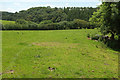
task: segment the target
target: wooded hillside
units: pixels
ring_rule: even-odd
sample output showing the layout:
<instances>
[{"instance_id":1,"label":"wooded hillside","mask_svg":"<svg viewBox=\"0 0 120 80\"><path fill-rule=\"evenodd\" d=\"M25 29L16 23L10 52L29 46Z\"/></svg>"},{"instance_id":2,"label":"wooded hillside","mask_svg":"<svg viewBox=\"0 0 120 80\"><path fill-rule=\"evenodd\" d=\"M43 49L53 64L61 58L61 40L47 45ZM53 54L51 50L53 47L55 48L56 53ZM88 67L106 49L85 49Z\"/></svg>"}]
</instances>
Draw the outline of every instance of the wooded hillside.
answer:
<instances>
[{"instance_id":1,"label":"wooded hillside","mask_svg":"<svg viewBox=\"0 0 120 80\"><path fill-rule=\"evenodd\" d=\"M27 10L23 10L15 13L3 12L2 13L2 20L6 20L15 21L18 19L25 19L25 20L34 22L39 23L44 20L50 20L55 23L57 22L64 21L71 21L75 19L81 19L87 21L88 21L91 16L93 13L93 12L97 10L97 8L87 7L70 7L64 8L66 7L62 8L56 8L58 7L52 8L48 6L49 7L34 7Z\"/></svg>"}]
</instances>

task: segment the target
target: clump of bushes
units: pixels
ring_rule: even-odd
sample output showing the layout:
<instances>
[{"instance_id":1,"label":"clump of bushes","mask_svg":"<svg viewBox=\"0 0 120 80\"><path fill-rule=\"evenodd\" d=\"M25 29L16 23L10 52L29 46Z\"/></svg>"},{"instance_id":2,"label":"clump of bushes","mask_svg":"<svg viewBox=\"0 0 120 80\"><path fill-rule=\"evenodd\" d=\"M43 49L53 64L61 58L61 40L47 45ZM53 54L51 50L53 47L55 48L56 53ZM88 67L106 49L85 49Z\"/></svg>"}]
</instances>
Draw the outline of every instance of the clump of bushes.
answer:
<instances>
[{"instance_id":1,"label":"clump of bushes","mask_svg":"<svg viewBox=\"0 0 120 80\"><path fill-rule=\"evenodd\" d=\"M38 24L31 21L28 21L28 29L31 30L32 29L33 30L38 29Z\"/></svg>"},{"instance_id":2,"label":"clump of bushes","mask_svg":"<svg viewBox=\"0 0 120 80\"><path fill-rule=\"evenodd\" d=\"M87 37L90 38L92 39L90 40L95 40L104 41L109 39L109 36L107 35L103 36L105 35L95 34L90 34L92 35L88 34L87 33Z\"/></svg>"},{"instance_id":3,"label":"clump of bushes","mask_svg":"<svg viewBox=\"0 0 120 80\"><path fill-rule=\"evenodd\" d=\"M73 22L76 29L88 28L89 24L87 21L82 20L78 19L74 19L74 21Z\"/></svg>"},{"instance_id":4,"label":"clump of bushes","mask_svg":"<svg viewBox=\"0 0 120 80\"><path fill-rule=\"evenodd\" d=\"M117 36L116 39L112 40L114 39L111 39L111 35L107 35L93 34L87 34L87 37L92 40L97 40L102 42L108 46L108 47L119 50L120 52L120 47L119 44L120 46L120 42Z\"/></svg>"}]
</instances>

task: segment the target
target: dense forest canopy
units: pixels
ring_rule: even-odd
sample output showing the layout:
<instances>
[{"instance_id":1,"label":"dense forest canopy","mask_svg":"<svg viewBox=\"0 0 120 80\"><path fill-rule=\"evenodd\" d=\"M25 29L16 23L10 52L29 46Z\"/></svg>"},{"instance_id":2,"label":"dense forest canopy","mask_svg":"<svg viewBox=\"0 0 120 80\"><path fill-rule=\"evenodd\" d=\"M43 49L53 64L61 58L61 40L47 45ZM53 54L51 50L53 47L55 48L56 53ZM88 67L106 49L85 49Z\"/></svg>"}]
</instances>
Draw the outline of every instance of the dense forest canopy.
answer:
<instances>
[{"instance_id":1,"label":"dense forest canopy","mask_svg":"<svg viewBox=\"0 0 120 80\"><path fill-rule=\"evenodd\" d=\"M15 13L3 12L2 15L2 20L6 20L15 21L18 19L24 19L28 21L33 21L31 22L39 23L44 20L50 20L55 23L57 22L64 21L73 21L75 19L81 19L87 21L88 21L91 16L93 13L93 12L97 10L99 8L85 7L68 7L60 8L54 7L56 8L52 8L49 6L47 7L34 7L27 10L23 10Z\"/></svg>"},{"instance_id":2,"label":"dense forest canopy","mask_svg":"<svg viewBox=\"0 0 120 80\"><path fill-rule=\"evenodd\" d=\"M95 26L90 25L89 22L88 23L90 17L92 16L93 12L98 11L96 10L100 7L95 8L89 7L68 7L60 8L54 7L56 8L52 8L49 6L47 7L33 7L27 10L22 10L18 12L13 13L7 12L2 12L2 20L12 21L15 21L15 23L9 24L2 24L2 29L5 30L31 30L35 29L36 30L51 30L68 29L77 29L86 28L90 29L91 28L95 28ZM4 22L8 23L6 21Z\"/></svg>"}]
</instances>

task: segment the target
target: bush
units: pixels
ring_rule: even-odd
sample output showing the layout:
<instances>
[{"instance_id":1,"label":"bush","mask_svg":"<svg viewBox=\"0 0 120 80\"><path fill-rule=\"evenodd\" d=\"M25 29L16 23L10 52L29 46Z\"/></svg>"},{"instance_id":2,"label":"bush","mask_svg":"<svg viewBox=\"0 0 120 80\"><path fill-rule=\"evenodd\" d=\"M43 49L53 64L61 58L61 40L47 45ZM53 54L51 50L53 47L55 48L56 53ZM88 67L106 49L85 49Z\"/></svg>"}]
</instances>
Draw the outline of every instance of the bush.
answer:
<instances>
[{"instance_id":1,"label":"bush","mask_svg":"<svg viewBox=\"0 0 120 80\"><path fill-rule=\"evenodd\" d=\"M69 28L68 25L69 27L69 22L67 21L62 21L58 23L59 29L69 29Z\"/></svg>"},{"instance_id":2,"label":"bush","mask_svg":"<svg viewBox=\"0 0 120 80\"><path fill-rule=\"evenodd\" d=\"M41 30L55 30L56 28L56 24L54 23L50 23L48 24L39 24L39 25L38 29Z\"/></svg>"},{"instance_id":3,"label":"bush","mask_svg":"<svg viewBox=\"0 0 120 80\"><path fill-rule=\"evenodd\" d=\"M77 29L86 28L90 25L89 24L87 21L79 19L74 19L73 23L74 21L74 29Z\"/></svg>"},{"instance_id":4,"label":"bush","mask_svg":"<svg viewBox=\"0 0 120 80\"><path fill-rule=\"evenodd\" d=\"M29 21L28 24L28 29L34 29L32 30L37 29L38 29L38 24L31 21Z\"/></svg>"},{"instance_id":5,"label":"bush","mask_svg":"<svg viewBox=\"0 0 120 80\"><path fill-rule=\"evenodd\" d=\"M73 21L69 21L68 24L69 29L74 29L74 22Z\"/></svg>"}]
</instances>

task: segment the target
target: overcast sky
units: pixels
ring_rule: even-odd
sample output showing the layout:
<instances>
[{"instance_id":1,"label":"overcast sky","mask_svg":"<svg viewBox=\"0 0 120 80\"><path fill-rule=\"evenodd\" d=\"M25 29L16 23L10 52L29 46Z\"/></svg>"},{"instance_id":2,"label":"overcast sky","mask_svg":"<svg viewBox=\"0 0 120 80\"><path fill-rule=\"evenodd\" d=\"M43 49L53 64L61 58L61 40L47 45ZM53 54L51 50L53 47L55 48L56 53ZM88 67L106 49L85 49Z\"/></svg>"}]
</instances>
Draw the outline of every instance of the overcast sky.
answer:
<instances>
[{"instance_id":1,"label":"overcast sky","mask_svg":"<svg viewBox=\"0 0 120 80\"><path fill-rule=\"evenodd\" d=\"M101 4L101 1L97 0L0 0L0 11L16 12L17 12L21 10L26 10L32 7L48 6L55 7L96 7Z\"/></svg>"}]
</instances>

